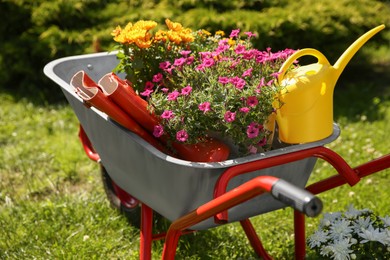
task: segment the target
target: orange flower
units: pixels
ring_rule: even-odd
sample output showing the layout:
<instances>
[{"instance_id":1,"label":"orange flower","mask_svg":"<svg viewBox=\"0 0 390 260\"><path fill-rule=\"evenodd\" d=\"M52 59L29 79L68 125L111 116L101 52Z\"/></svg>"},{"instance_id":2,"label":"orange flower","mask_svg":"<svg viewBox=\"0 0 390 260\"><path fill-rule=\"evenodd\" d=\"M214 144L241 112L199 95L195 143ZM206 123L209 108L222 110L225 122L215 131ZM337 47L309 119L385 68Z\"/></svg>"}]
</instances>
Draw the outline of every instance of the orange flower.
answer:
<instances>
[{"instance_id":1,"label":"orange flower","mask_svg":"<svg viewBox=\"0 0 390 260\"><path fill-rule=\"evenodd\" d=\"M167 32L162 30L160 30L156 32L154 36L154 40L157 41L166 41L167 39Z\"/></svg>"},{"instance_id":2,"label":"orange flower","mask_svg":"<svg viewBox=\"0 0 390 260\"><path fill-rule=\"evenodd\" d=\"M139 20L141 21L137 21L134 25L134 28L138 28L146 30L150 30L156 27L157 25L157 23L153 21L147 20L149 21Z\"/></svg>"},{"instance_id":3,"label":"orange flower","mask_svg":"<svg viewBox=\"0 0 390 260\"><path fill-rule=\"evenodd\" d=\"M165 22L169 30L175 31L178 32L176 31L180 31L184 28L183 27L180 23L173 22L168 19L166 19Z\"/></svg>"}]
</instances>

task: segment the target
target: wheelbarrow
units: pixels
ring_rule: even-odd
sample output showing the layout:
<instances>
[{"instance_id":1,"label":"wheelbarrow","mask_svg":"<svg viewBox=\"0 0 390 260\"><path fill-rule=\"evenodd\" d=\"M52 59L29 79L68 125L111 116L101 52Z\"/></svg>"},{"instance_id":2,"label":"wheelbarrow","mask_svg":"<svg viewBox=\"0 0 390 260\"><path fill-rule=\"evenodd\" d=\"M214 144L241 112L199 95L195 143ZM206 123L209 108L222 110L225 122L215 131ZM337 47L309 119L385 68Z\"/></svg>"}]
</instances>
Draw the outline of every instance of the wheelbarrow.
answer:
<instances>
[{"instance_id":1,"label":"wheelbarrow","mask_svg":"<svg viewBox=\"0 0 390 260\"><path fill-rule=\"evenodd\" d=\"M83 103L82 99L76 95L69 83L73 75L83 69L95 81L116 67L118 62L115 53L102 53L73 56L54 60L44 67L44 73L60 87L80 122L80 139L89 158L100 163L105 187L113 203L133 215L140 211L140 259L151 259L151 245L154 240L165 239L162 259L174 259L180 236L188 232L205 230L234 222L240 223L256 253L264 259L272 259L263 246L249 218L287 207L294 207L295 259L303 259L305 255L305 216L314 217L322 211L322 201L314 195L345 184L352 186L359 182L361 178L390 167L390 154L352 169L341 156L324 146L339 137L340 130L337 124L333 124L333 133L323 140L302 144L288 145L275 140L271 151L219 162L208 163L194 162L177 159L158 150L138 136L113 121L104 113ZM327 161L337 170L338 174L305 187L318 158ZM152 234L153 212L157 213L172 223L166 233Z\"/></svg>"}]
</instances>

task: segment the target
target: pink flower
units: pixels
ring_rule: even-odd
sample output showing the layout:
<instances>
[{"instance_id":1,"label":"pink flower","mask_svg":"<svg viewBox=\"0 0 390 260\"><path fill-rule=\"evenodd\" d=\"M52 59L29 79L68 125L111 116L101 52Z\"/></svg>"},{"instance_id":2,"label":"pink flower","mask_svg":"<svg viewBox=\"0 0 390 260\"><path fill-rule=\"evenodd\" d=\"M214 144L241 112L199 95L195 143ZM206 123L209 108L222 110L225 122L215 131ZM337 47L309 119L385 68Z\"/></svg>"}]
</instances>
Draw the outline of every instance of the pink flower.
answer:
<instances>
[{"instance_id":1,"label":"pink flower","mask_svg":"<svg viewBox=\"0 0 390 260\"><path fill-rule=\"evenodd\" d=\"M139 94L142 96L149 97L152 92L153 94L153 90L151 89L145 89L144 91Z\"/></svg>"},{"instance_id":2,"label":"pink flower","mask_svg":"<svg viewBox=\"0 0 390 260\"><path fill-rule=\"evenodd\" d=\"M143 89L148 90L149 90L154 88L154 84L152 82L148 81L145 83L145 88Z\"/></svg>"},{"instance_id":3,"label":"pink flower","mask_svg":"<svg viewBox=\"0 0 390 260\"><path fill-rule=\"evenodd\" d=\"M253 68L251 68L243 72L242 77L244 77L249 76L249 78L252 74Z\"/></svg>"},{"instance_id":4,"label":"pink flower","mask_svg":"<svg viewBox=\"0 0 390 260\"><path fill-rule=\"evenodd\" d=\"M192 52L189 50L183 50L179 52L181 53L180 54L185 57L186 57Z\"/></svg>"},{"instance_id":5,"label":"pink flower","mask_svg":"<svg viewBox=\"0 0 390 260\"><path fill-rule=\"evenodd\" d=\"M205 58L203 61L202 65L204 66L202 67L210 67L214 65L214 63L215 63L213 58Z\"/></svg>"},{"instance_id":6,"label":"pink flower","mask_svg":"<svg viewBox=\"0 0 390 260\"><path fill-rule=\"evenodd\" d=\"M245 32L245 33L248 37L249 38L254 37L257 35L251 32Z\"/></svg>"},{"instance_id":7,"label":"pink flower","mask_svg":"<svg viewBox=\"0 0 390 260\"><path fill-rule=\"evenodd\" d=\"M187 141L188 137L188 133L184 130L181 130L176 133L176 137L177 141L183 142Z\"/></svg>"},{"instance_id":8,"label":"pink flower","mask_svg":"<svg viewBox=\"0 0 390 260\"><path fill-rule=\"evenodd\" d=\"M258 136L259 132L259 128L255 126L257 125L252 123L251 124L247 126L247 131L246 131L248 138L256 138Z\"/></svg>"},{"instance_id":9,"label":"pink flower","mask_svg":"<svg viewBox=\"0 0 390 260\"><path fill-rule=\"evenodd\" d=\"M230 38L237 37L239 35L240 31L240 29L235 29L234 31L233 29L230 35Z\"/></svg>"},{"instance_id":10,"label":"pink flower","mask_svg":"<svg viewBox=\"0 0 390 260\"><path fill-rule=\"evenodd\" d=\"M199 104L198 108L200 108L198 109L204 112L202 113L205 113L209 111L210 111L210 103L208 102L204 102L200 104Z\"/></svg>"},{"instance_id":11,"label":"pink flower","mask_svg":"<svg viewBox=\"0 0 390 260\"><path fill-rule=\"evenodd\" d=\"M181 94L186 96L190 94L192 90L192 87L189 85L187 86L181 90Z\"/></svg>"},{"instance_id":12,"label":"pink flower","mask_svg":"<svg viewBox=\"0 0 390 260\"><path fill-rule=\"evenodd\" d=\"M174 117L174 113L170 110L163 110L165 111L161 114L161 118L166 119L168 120L173 118Z\"/></svg>"},{"instance_id":13,"label":"pink flower","mask_svg":"<svg viewBox=\"0 0 390 260\"><path fill-rule=\"evenodd\" d=\"M161 81L163 79L163 75L160 73L159 73L153 76L153 82L157 83Z\"/></svg>"},{"instance_id":14,"label":"pink flower","mask_svg":"<svg viewBox=\"0 0 390 260\"><path fill-rule=\"evenodd\" d=\"M154 126L153 135L158 138L159 137L160 137L164 134L164 130L162 125L156 125Z\"/></svg>"},{"instance_id":15,"label":"pink flower","mask_svg":"<svg viewBox=\"0 0 390 260\"><path fill-rule=\"evenodd\" d=\"M219 77L218 82L224 85L228 83L229 83L229 78L227 77Z\"/></svg>"},{"instance_id":16,"label":"pink flower","mask_svg":"<svg viewBox=\"0 0 390 260\"><path fill-rule=\"evenodd\" d=\"M256 96L252 96L248 97L246 102L248 106L253 107L255 107L258 103L258 98L257 100Z\"/></svg>"},{"instance_id":17,"label":"pink flower","mask_svg":"<svg viewBox=\"0 0 390 260\"><path fill-rule=\"evenodd\" d=\"M168 100L170 101L174 101L178 98L179 94L180 93L176 90L174 90L174 91L168 94Z\"/></svg>"},{"instance_id":18,"label":"pink flower","mask_svg":"<svg viewBox=\"0 0 390 260\"><path fill-rule=\"evenodd\" d=\"M245 52L245 50L246 50L244 45L239 44L235 49L235 53L237 54L241 54Z\"/></svg>"},{"instance_id":19,"label":"pink flower","mask_svg":"<svg viewBox=\"0 0 390 260\"><path fill-rule=\"evenodd\" d=\"M224 117L225 121L229 123L234 121L236 116L236 112L227 111L224 115Z\"/></svg>"},{"instance_id":20,"label":"pink flower","mask_svg":"<svg viewBox=\"0 0 390 260\"><path fill-rule=\"evenodd\" d=\"M236 76L236 77L231 78L230 81L237 89L242 90L244 87L246 83L245 80Z\"/></svg>"},{"instance_id":21,"label":"pink flower","mask_svg":"<svg viewBox=\"0 0 390 260\"><path fill-rule=\"evenodd\" d=\"M195 57L194 59L194 56L191 56L186 59L186 63L187 65L191 65L194 61Z\"/></svg>"},{"instance_id":22,"label":"pink flower","mask_svg":"<svg viewBox=\"0 0 390 260\"><path fill-rule=\"evenodd\" d=\"M169 61L164 61L166 62L162 62L159 64L159 68L165 70L169 68L171 64Z\"/></svg>"},{"instance_id":23,"label":"pink flower","mask_svg":"<svg viewBox=\"0 0 390 260\"><path fill-rule=\"evenodd\" d=\"M179 59L175 59L174 64L174 65L179 67L183 65L186 61L186 59L184 58L177 58Z\"/></svg>"},{"instance_id":24,"label":"pink flower","mask_svg":"<svg viewBox=\"0 0 390 260\"><path fill-rule=\"evenodd\" d=\"M257 152L257 148L255 146L251 145L248 147L248 149L249 153L254 154L258 153Z\"/></svg>"},{"instance_id":25,"label":"pink flower","mask_svg":"<svg viewBox=\"0 0 390 260\"><path fill-rule=\"evenodd\" d=\"M243 113L248 113L250 110L251 109L247 107L243 107L238 110Z\"/></svg>"},{"instance_id":26,"label":"pink flower","mask_svg":"<svg viewBox=\"0 0 390 260\"><path fill-rule=\"evenodd\" d=\"M267 144L267 140L265 137L257 144L262 147L263 146Z\"/></svg>"},{"instance_id":27,"label":"pink flower","mask_svg":"<svg viewBox=\"0 0 390 260\"><path fill-rule=\"evenodd\" d=\"M275 77L273 78L278 78L278 76L282 73L278 71L273 73L269 76Z\"/></svg>"}]
</instances>

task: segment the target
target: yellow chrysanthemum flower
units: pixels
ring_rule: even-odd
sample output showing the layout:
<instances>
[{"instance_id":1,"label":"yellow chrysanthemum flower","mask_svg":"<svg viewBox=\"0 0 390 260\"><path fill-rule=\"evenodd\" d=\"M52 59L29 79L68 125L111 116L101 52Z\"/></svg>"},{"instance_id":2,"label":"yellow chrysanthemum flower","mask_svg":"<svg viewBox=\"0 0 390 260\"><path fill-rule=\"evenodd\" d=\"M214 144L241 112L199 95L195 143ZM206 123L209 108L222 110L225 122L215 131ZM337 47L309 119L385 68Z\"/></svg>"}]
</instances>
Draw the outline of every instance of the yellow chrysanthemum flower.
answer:
<instances>
[{"instance_id":1,"label":"yellow chrysanthemum flower","mask_svg":"<svg viewBox=\"0 0 390 260\"><path fill-rule=\"evenodd\" d=\"M115 37L119 35L120 34L122 30L120 26L117 26L111 33L111 35Z\"/></svg>"},{"instance_id":2,"label":"yellow chrysanthemum flower","mask_svg":"<svg viewBox=\"0 0 390 260\"><path fill-rule=\"evenodd\" d=\"M230 38L229 37L228 43L230 46L234 46L236 43L236 41Z\"/></svg>"},{"instance_id":3,"label":"yellow chrysanthemum flower","mask_svg":"<svg viewBox=\"0 0 390 260\"><path fill-rule=\"evenodd\" d=\"M148 48L152 45L152 41L148 40L150 41L144 41L140 39L138 40L136 40L135 43L139 48Z\"/></svg>"},{"instance_id":4,"label":"yellow chrysanthemum flower","mask_svg":"<svg viewBox=\"0 0 390 260\"><path fill-rule=\"evenodd\" d=\"M133 27L136 28L148 30L150 30L156 27L157 25L157 23L153 21L149 20L147 21L141 20L137 22L136 22Z\"/></svg>"},{"instance_id":5,"label":"yellow chrysanthemum flower","mask_svg":"<svg viewBox=\"0 0 390 260\"><path fill-rule=\"evenodd\" d=\"M225 32L221 30L219 30L214 34L218 35L223 36L225 35Z\"/></svg>"},{"instance_id":6,"label":"yellow chrysanthemum flower","mask_svg":"<svg viewBox=\"0 0 390 260\"><path fill-rule=\"evenodd\" d=\"M212 35L211 34L209 31L202 29L202 33L208 36Z\"/></svg>"},{"instance_id":7,"label":"yellow chrysanthemum flower","mask_svg":"<svg viewBox=\"0 0 390 260\"><path fill-rule=\"evenodd\" d=\"M184 28L183 27L180 23L170 21L169 19L166 19L165 22L169 30L175 31L178 32L176 31L180 31Z\"/></svg>"},{"instance_id":8,"label":"yellow chrysanthemum flower","mask_svg":"<svg viewBox=\"0 0 390 260\"><path fill-rule=\"evenodd\" d=\"M180 36L177 32L173 31L168 31L167 33L168 39L172 42L173 42L178 45L182 42L182 40Z\"/></svg>"},{"instance_id":9,"label":"yellow chrysanthemum flower","mask_svg":"<svg viewBox=\"0 0 390 260\"><path fill-rule=\"evenodd\" d=\"M167 32L162 30L160 30L156 32L154 36L154 40L157 41L166 41L167 39Z\"/></svg>"}]
</instances>

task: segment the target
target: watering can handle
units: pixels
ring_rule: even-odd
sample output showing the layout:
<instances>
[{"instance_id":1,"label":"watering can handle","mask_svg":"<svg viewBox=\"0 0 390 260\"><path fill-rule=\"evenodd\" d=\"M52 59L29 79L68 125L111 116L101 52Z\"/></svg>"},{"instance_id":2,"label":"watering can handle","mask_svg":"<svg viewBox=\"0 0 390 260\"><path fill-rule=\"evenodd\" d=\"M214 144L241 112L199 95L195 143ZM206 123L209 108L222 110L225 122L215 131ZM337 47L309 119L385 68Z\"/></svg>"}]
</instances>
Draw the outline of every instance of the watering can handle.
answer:
<instances>
[{"instance_id":1,"label":"watering can handle","mask_svg":"<svg viewBox=\"0 0 390 260\"><path fill-rule=\"evenodd\" d=\"M282 81L288 69L294 62L294 61L303 56L308 55L313 56L317 58L319 64L323 64L330 65L329 61L327 59L322 53L315 49L310 48L306 48L297 51L294 53L284 62L279 71L280 75L279 73L278 79L279 83Z\"/></svg>"}]
</instances>

